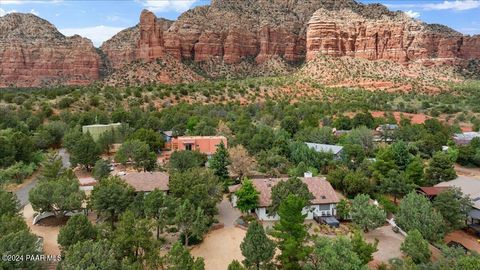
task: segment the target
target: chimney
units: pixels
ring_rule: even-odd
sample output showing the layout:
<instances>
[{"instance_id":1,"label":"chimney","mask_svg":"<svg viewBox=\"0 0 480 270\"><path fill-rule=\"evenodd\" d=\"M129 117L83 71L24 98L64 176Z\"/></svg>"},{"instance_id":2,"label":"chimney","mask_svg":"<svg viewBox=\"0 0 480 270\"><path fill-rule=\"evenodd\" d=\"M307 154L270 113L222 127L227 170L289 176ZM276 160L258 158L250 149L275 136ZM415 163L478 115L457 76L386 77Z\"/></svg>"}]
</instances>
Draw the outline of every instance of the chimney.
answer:
<instances>
[{"instance_id":1,"label":"chimney","mask_svg":"<svg viewBox=\"0 0 480 270\"><path fill-rule=\"evenodd\" d=\"M304 173L304 178L309 178L313 177L313 176L312 172L308 171Z\"/></svg>"}]
</instances>

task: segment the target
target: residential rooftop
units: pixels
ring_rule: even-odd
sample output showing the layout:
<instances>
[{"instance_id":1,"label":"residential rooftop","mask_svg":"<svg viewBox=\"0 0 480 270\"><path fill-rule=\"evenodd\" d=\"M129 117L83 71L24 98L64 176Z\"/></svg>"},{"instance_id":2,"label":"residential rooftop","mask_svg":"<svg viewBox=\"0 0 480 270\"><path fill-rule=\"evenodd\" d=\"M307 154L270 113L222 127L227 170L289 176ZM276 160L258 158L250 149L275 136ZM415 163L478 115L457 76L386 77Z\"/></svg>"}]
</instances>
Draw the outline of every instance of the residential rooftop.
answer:
<instances>
[{"instance_id":1,"label":"residential rooftop","mask_svg":"<svg viewBox=\"0 0 480 270\"><path fill-rule=\"evenodd\" d=\"M318 152L330 152L336 155L343 150L343 146L335 145L324 144L312 143L306 142L305 144L311 149L312 149Z\"/></svg>"},{"instance_id":2,"label":"residential rooftop","mask_svg":"<svg viewBox=\"0 0 480 270\"><path fill-rule=\"evenodd\" d=\"M157 189L164 191L169 191L169 174L162 172L129 172L125 175L120 176L125 182L131 186L138 192L150 192Z\"/></svg>"},{"instance_id":3,"label":"residential rooftop","mask_svg":"<svg viewBox=\"0 0 480 270\"><path fill-rule=\"evenodd\" d=\"M341 200L339 200L335 191L332 187L331 184L322 177L302 177L301 180L307 185L309 190L313 195L314 197L311 202L312 205L321 204L326 204L337 203ZM259 197L259 207L267 207L271 205L271 191L274 186L283 181L287 181L289 178L268 178L264 179L256 179L252 180L253 185L258 192L260 192Z\"/></svg>"},{"instance_id":4,"label":"residential rooftop","mask_svg":"<svg viewBox=\"0 0 480 270\"><path fill-rule=\"evenodd\" d=\"M444 182L438 183L440 184L435 185L435 187L458 187L464 194L469 196L473 201L474 205L475 208L480 209L480 178L471 177L465 176L459 176L455 179L450 181Z\"/></svg>"}]
</instances>

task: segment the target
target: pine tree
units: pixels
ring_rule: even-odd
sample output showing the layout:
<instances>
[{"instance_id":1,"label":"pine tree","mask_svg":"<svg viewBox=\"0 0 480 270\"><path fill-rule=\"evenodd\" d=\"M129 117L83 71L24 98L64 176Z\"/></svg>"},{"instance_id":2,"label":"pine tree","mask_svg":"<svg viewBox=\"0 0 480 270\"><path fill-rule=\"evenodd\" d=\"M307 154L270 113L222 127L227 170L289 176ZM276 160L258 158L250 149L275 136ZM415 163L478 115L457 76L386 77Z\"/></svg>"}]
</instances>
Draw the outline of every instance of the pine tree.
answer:
<instances>
[{"instance_id":1,"label":"pine tree","mask_svg":"<svg viewBox=\"0 0 480 270\"><path fill-rule=\"evenodd\" d=\"M217 147L215 154L214 154L209 162L210 166L213 170L215 174L216 175L221 179L226 181L229 177L229 172L227 166L230 165L229 154L223 142L223 140Z\"/></svg>"},{"instance_id":2,"label":"pine tree","mask_svg":"<svg viewBox=\"0 0 480 270\"><path fill-rule=\"evenodd\" d=\"M241 265L241 263L236 260L233 260L229 265L227 270L246 270L246 268Z\"/></svg>"},{"instance_id":3,"label":"pine tree","mask_svg":"<svg viewBox=\"0 0 480 270\"><path fill-rule=\"evenodd\" d=\"M429 248L429 242L424 239L422 235L418 230L414 229L409 232L404 241L401 245L401 250L408 256L416 263L426 263L430 260L431 252Z\"/></svg>"},{"instance_id":4,"label":"pine tree","mask_svg":"<svg viewBox=\"0 0 480 270\"><path fill-rule=\"evenodd\" d=\"M175 222L179 228L180 233L183 234L184 240L184 244L188 247L189 242L189 238L193 236L198 237L202 237L206 231L208 227L208 216L205 215L203 210L199 206L197 209L186 199L183 204L178 208L175 218Z\"/></svg>"},{"instance_id":5,"label":"pine tree","mask_svg":"<svg viewBox=\"0 0 480 270\"><path fill-rule=\"evenodd\" d=\"M167 257L167 265L168 265L167 269L172 270L204 270L204 263L203 258L198 258L195 260L190 254L188 249L178 242L173 245L172 249L168 252Z\"/></svg>"},{"instance_id":6,"label":"pine tree","mask_svg":"<svg viewBox=\"0 0 480 270\"><path fill-rule=\"evenodd\" d=\"M376 238L374 243L369 243L365 241L360 231L356 230L353 235L351 239L352 248L355 253L357 253L358 257L361 259L364 264L366 264L372 260L373 260L373 258L372 254L377 251L378 240Z\"/></svg>"},{"instance_id":7,"label":"pine tree","mask_svg":"<svg viewBox=\"0 0 480 270\"><path fill-rule=\"evenodd\" d=\"M240 246L243 255L246 259L242 262L247 268L253 267L258 270L263 266L269 263L273 257L275 252L275 243L270 239L267 236L262 225L255 221L254 221L249 225L247 233L243 241Z\"/></svg>"},{"instance_id":8,"label":"pine tree","mask_svg":"<svg viewBox=\"0 0 480 270\"><path fill-rule=\"evenodd\" d=\"M290 194L280 205L278 212L280 219L278 223L274 225L274 230L271 234L277 239L277 243L281 253L278 258L285 270L301 269L300 264L306 257L309 253L309 248L304 245L308 236L308 232L304 220L306 215L302 214L302 210L306 205L306 200L297 196Z\"/></svg>"},{"instance_id":9,"label":"pine tree","mask_svg":"<svg viewBox=\"0 0 480 270\"><path fill-rule=\"evenodd\" d=\"M87 217L83 215L75 215L69 219L66 225L60 229L58 237L58 242L62 247L64 251L75 244L79 242L96 238L96 231L94 227Z\"/></svg>"}]
</instances>

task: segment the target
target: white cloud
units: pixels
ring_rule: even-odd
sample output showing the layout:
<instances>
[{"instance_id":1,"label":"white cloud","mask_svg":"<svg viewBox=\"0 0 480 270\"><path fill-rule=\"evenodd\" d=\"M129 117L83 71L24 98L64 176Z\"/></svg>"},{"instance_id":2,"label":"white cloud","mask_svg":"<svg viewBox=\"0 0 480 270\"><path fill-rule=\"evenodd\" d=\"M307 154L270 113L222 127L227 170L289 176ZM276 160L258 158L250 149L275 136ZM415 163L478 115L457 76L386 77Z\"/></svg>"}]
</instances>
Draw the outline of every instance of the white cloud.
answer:
<instances>
[{"instance_id":1,"label":"white cloud","mask_svg":"<svg viewBox=\"0 0 480 270\"><path fill-rule=\"evenodd\" d=\"M407 15L412 18L416 18L420 17L420 13L418 12L416 12L412 10L408 10L408 11L403 12Z\"/></svg>"},{"instance_id":2,"label":"white cloud","mask_svg":"<svg viewBox=\"0 0 480 270\"><path fill-rule=\"evenodd\" d=\"M5 10L1 8L0 9L0 16L2 16L12 13L19 12L15 10L14 9L10 10ZM35 14L33 15L39 16L40 13L36 10L35 9L31 9L28 13Z\"/></svg>"},{"instance_id":3,"label":"white cloud","mask_svg":"<svg viewBox=\"0 0 480 270\"><path fill-rule=\"evenodd\" d=\"M107 17L106 15L106 20L108 21L115 22L119 20L120 18L119 16L113 15L108 15Z\"/></svg>"},{"instance_id":4,"label":"white cloud","mask_svg":"<svg viewBox=\"0 0 480 270\"><path fill-rule=\"evenodd\" d=\"M457 10L457 11L474 9L480 7L480 1L474 0L457 0L453 1L444 1L441 3L424 4L424 8L428 10Z\"/></svg>"},{"instance_id":5,"label":"white cloud","mask_svg":"<svg viewBox=\"0 0 480 270\"><path fill-rule=\"evenodd\" d=\"M15 10L5 10L1 8L0 9L0 16L3 16L11 13L18 12Z\"/></svg>"},{"instance_id":6,"label":"white cloud","mask_svg":"<svg viewBox=\"0 0 480 270\"><path fill-rule=\"evenodd\" d=\"M32 9L28 12L37 16L39 16L40 13L34 9Z\"/></svg>"},{"instance_id":7,"label":"white cloud","mask_svg":"<svg viewBox=\"0 0 480 270\"><path fill-rule=\"evenodd\" d=\"M72 28L58 29L61 33L67 36L71 36L76 34L90 39L96 47L99 47L102 43L110 38L125 28L100 25L98 26L89 27L81 28Z\"/></svg>"},{"instance_id":8,"label":"white cloud","mask_svg":"<svg viewBox=\"0 0 480 270\"><path fill-rule=\"evenodd\" d=\"M433 2L429 3L403 4L390 4L386 3L385 5L392 9L404 9L419 8L425 10L453 10L460 11L474 9L480 7L480 0L455 0L453 1Z\"/></svg>"},{"instance_id":9,"label":"white cloud","mask_svg":"<svg viewBox=\"0 0 480 270\"><path fill-rule=\"evenodd\" d=\"M170 11L183 12L189 9L194 3L198 1L199 0L135 0L138 2L142 4L149 10L155 12L161 12Z\"/></svg>"},{"instance_id":10,"label":"white cloud","mask_svg":"<svg viewBox=\"0 0 480 270\"><path fill-rule=\"evenodd\" d=\"M14 5L33 4L54 4L63 2L63 0L40 0L36 1L32 0L1 0L1 4L4 5Z\"/></svg>"}]
</instances>

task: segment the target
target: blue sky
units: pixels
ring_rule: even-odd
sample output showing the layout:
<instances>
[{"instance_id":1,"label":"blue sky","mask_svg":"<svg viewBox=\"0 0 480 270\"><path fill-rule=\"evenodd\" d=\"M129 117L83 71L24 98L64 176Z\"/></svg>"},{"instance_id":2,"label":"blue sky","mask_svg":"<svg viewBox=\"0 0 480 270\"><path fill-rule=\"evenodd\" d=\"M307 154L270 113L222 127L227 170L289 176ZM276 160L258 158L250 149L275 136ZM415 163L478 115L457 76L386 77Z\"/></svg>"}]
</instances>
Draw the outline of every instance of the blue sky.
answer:
<instances>
[{"instance_id":1,"label":"blue sky","mask_svg":"<svg viewBox=\"0 0 480 270\"><path fill-rule=\"evenodd\" d=\"M210 4L210 0L123 0L119 1L89 0L0 0L0 16L13 12L33 13L51 22L63 33L67 35L79 34L89 38L98 46L119 31L123 29L137 24L141 10L146 8L153 11L160 17L175 19L184 11L194 6ZM403 10L411 16L430 23L438 23L447 25L464 34L480 34L480 0L423 0L419 1L401 0L360 0L364 3L381 3L386 5L392 10Z\"/></svg>"}]
</instances>

